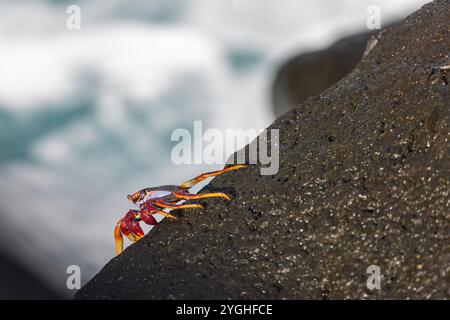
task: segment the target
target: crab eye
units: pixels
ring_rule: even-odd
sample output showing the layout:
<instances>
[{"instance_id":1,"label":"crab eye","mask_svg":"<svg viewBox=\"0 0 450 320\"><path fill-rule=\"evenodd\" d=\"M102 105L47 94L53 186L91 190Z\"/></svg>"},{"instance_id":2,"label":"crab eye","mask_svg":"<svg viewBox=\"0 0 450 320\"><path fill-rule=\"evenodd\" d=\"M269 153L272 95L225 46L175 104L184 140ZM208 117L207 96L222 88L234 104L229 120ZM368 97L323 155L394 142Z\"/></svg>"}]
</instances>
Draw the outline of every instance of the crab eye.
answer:
<instances>
[{"instance_id":1,"label":"crab eye","mask_svg":"<svg viewBox=\"0 0 450 320\"><path fill-rule=\"evenodd\" d=\"M128 195L127 197L130 201L135 202L139 201L141 197L141 192L137 192L131 195Z\"/></svg>"}]
</instances>

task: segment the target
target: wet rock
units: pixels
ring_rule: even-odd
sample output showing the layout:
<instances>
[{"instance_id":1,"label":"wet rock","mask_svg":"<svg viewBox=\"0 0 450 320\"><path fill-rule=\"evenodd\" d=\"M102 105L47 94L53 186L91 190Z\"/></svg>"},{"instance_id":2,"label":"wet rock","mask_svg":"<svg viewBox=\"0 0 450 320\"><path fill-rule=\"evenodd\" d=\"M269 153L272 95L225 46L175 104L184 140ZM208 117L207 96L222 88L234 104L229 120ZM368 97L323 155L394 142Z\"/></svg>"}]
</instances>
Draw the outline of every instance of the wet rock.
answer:
<instances>
[{"instance_id":1,"label":"wet rock","mask_svg":"<svg viewBox=\"0 0 450 320\"><path fill-rule=\"evenodd\" d=\"M316 299L365 298L450 298L450 194L449 139L450 135L449 70L442 66L450 65L449 49L450 39L450 1L440 0L431 3L383 33L375 47L347 77L320 95L307 100L299 107L278 118L270 127L280 129L280 169L277 175L261 176L258 166L228 173L213 180L208 186L209 190L230 189L237 196L230 204L216 199L207 201L208 207L202 211L183 211L177 221L164 221L146 237L109 262L98 274L77 293L76 298L224 299L229 298L312 298ZM377 265L381 273L381 289L368 290L367 284L367 267Z\"/></svg>"}]
</instances>

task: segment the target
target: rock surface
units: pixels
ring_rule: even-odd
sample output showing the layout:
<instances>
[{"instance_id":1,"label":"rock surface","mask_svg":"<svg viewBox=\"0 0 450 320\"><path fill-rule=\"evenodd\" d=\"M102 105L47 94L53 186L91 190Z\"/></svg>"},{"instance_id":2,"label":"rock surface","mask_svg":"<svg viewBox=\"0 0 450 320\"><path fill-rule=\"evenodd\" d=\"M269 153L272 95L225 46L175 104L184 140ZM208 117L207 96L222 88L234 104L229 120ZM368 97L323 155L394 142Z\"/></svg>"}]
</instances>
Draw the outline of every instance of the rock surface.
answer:
<instances>
[{"instance_id":1,"label":"rock surface","mask_svg":"<svg viewBox=\"0 0 450 320\"><path fill-rule=\"evenodd\" d=\"M450 298L450 163L449 158L450 116L448 70L437 68L450 64L450 1L440 0L426 5L417 12L383 33L376 46L347 77L320 95L309 99L299 107L278 118L270 127L280 129L280 171L274 176L261 176L257 165L240 172L231 172L215 179L207 186L210 190L231 189L236 198L230 203L210 199L206 210L180 212L178 222L164 221L146 237L109 262L98 274L77 293L76 298L148 298L152 299L299 298L329 299L352 298ZM381 273L381 289L370 291L366 285L369 265L379 265Z\"/></svg>"}]
</instances>

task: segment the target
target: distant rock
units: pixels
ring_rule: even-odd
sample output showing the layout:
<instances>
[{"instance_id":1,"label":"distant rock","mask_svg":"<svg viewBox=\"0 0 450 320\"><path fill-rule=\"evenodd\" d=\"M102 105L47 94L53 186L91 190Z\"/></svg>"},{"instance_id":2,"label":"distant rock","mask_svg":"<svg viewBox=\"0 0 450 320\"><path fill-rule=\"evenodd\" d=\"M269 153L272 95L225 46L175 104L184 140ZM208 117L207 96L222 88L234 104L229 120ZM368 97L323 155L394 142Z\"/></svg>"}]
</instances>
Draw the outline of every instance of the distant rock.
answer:
<instances>
[{"instance_id":1,"label":"distant rock","mask_svg":"<svg viewBox=\"0 0 450 320\"><path fill-rule=\"evenodd\" d=\"M367 47L367 42L379 32L364 32L341 39L326 49L322 50L304 53L292 58L282 65L277 73L273 84L272 103L274 113L277 117L294 108L303 102L309 97L319 94L349 74L356 65L361 59Z\"/></svg>"},{"instance_id":2,"label":"distant rock","mask_svg":"<svg viewBox=\"0 0 450 320\"><path fill-rule=\"evenodd\" d=\"M410 298L450 298L450 193L450 137L449 72L450 24L450 0L439 0L426 5L400 23L385 31L371 51L347 77L321 94L307 100L299 107L278 118L269 128L280 128L280 170L276 176L261 176L258 165L215 178L208 186L210 190L231 189L236 197L230 204L219 200L209 200L207 210L181 212L177 221L164 221L142 240L126 249L122 255L113 259L75 295L77 299L97 298L201 299L310 298L314 299L371 298L405 299ZM378 266L381 273L381 289L368 290L367 283L369 266Z\"/></svg>"}]
</instances>

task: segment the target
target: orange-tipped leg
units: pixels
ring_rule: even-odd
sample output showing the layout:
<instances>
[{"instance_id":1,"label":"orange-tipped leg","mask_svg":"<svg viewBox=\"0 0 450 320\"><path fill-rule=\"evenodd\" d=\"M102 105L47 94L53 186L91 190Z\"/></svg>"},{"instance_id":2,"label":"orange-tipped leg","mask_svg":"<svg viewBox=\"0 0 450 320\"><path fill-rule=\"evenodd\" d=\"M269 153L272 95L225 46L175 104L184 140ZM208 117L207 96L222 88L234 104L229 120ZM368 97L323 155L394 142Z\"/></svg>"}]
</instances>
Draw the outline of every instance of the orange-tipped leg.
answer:
<instances>
[{"instance_id":1,"label":"orange-tipped leg","mask_svg":"<svg viewBox=\"0 0 450 320\"><path fill-rule=\"evenodd\" d=\"M204 206L203 206L199 204L177 204L167 203L159 201L155 202L156 205L163 208L176 209L188 209L195 208L204 209ZM160 213L159 211L158 213Z\"/></svg>"},{"instance_id":2,"label":"orange-tipped leg","mask_svg":"<svg viewBox=\"0 0 450 320\"><path fill-rule=\"evenodd\" d=\"M116 255L119 255L123 250L123 237L120 228L120 222L118 222L114 230L115 246Z\"/></svg>"},{"instance_id":3,"label":"orange-tipped leg","mask_svg":"<svg viewBox=\"0 0 450 320\"><path fill-rule=\"evenodd\" d=\"M247 167L247 165L234 165L221 170L205 173L202 174L196 177L181 184L181 188L187 189L190 188L196 184L210 177L214 177L230 171Z\"/></svg>"},{"instance_id":4,"label":"orange-tipped leg","mask_svg":"<svg viewBox=\"0 0 450 320\"><path fill-rule=\"evenodd\" d=\"M191 200L209 198L216 197L220 197L225 199L229 201L231 201L231 197L228 195L224 193L220 192L209 193L197 194L183 193L177 192L173 194L178 198L181 199Z\"/></svg>"},{"instance_id":5,"label":"orange-tipped leg","mask_svg":"<svg viewBox=\"0 0 450 320\"><path fill-rule=\"evenodd\" d=\"M155 212L158 214L160 214L168 218L176 220L178 218L166 212L159 210Z\"/></svg>"}]
</instances>

